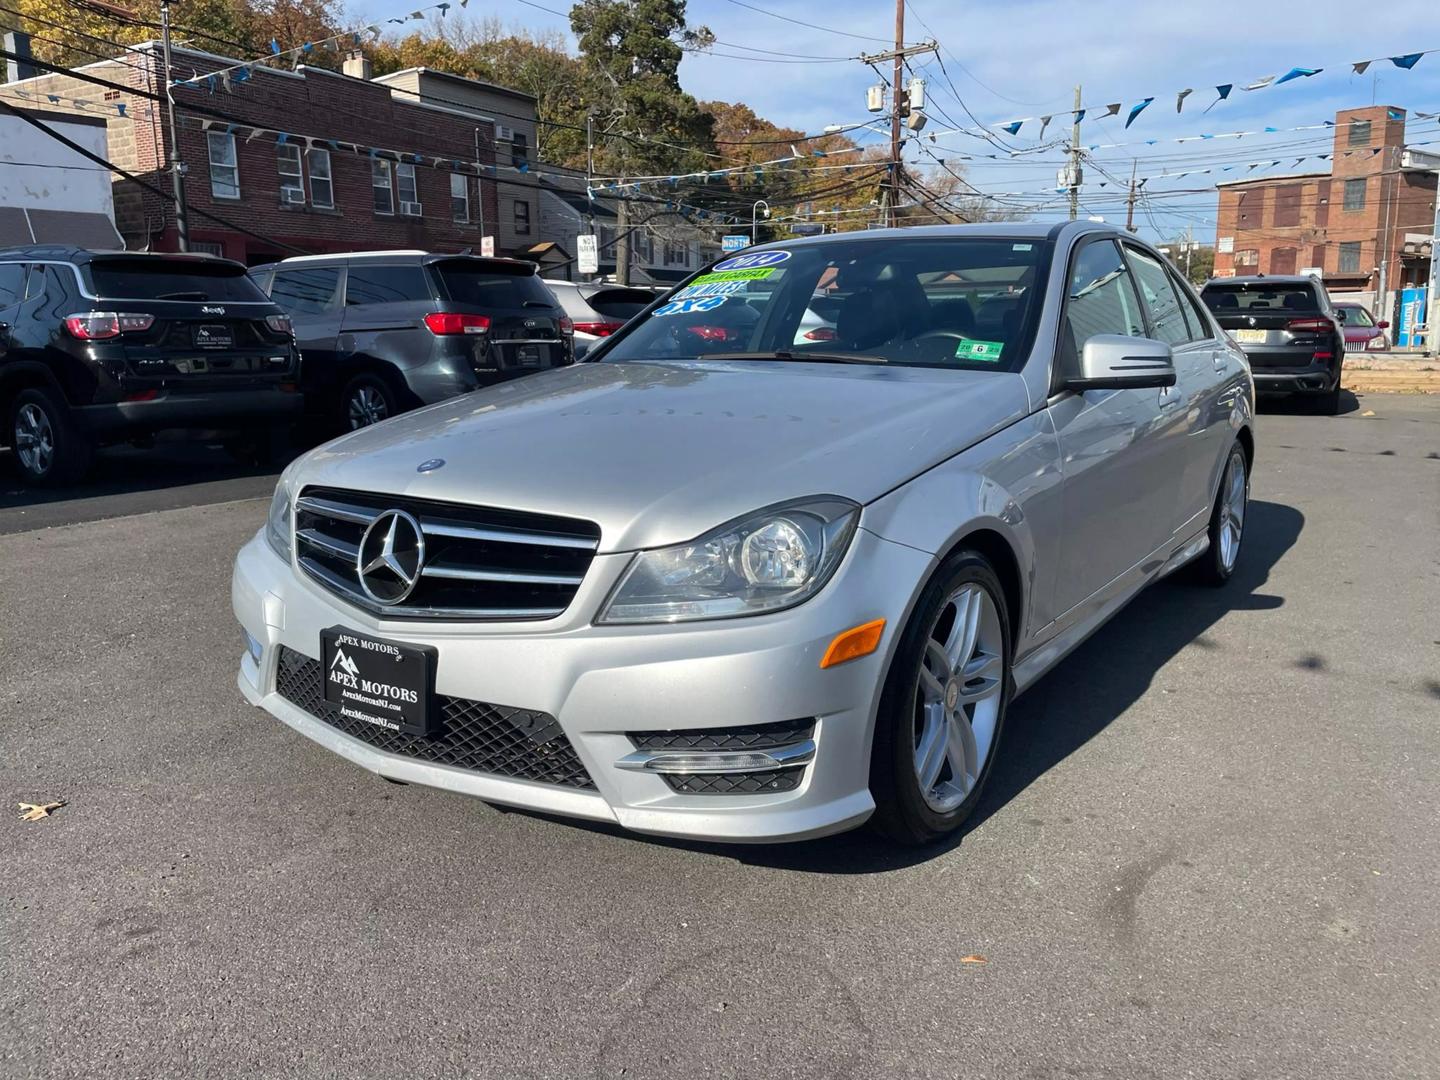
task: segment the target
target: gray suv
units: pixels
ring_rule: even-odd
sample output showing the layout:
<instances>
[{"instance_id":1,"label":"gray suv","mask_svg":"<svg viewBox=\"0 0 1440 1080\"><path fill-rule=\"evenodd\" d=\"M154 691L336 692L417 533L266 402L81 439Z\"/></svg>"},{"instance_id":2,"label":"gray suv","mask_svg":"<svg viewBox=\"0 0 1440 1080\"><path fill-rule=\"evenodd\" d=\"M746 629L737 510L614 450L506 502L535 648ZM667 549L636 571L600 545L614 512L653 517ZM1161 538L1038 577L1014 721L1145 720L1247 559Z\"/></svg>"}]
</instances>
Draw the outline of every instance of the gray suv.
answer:
<instances>
[{"instance_id":1,"label":"gray suv","mask_svg":"<svg viewBox=\"0 0 1440 1080\"><path fill-rule=\"evenodd\" d=\"M252 270L252 276L291 317L302 356L302 382L308 414L324 427L354 430L416 407L523 375L573 363L573 324L537 275L537 265L525 261L409 251L378 251L294 258Z\"/></svg>"}]
</instances>

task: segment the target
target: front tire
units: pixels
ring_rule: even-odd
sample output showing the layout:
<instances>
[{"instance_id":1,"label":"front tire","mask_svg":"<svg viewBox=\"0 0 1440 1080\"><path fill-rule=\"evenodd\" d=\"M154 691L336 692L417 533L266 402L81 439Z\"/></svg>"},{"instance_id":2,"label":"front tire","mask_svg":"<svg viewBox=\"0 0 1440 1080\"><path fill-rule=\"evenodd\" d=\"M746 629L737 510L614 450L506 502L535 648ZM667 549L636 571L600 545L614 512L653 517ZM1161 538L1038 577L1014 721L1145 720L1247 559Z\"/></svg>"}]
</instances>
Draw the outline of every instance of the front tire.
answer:
<instances>
[{"instance_id":1,"label":"front tire","mask_svg":"<svg viewBox=\"0 0 1440 1080\"><path fill-rule=\"evenodd\" d=\"M7 418L7 433L24 485L36 487L60 487L76 482L87 472L93 458L93 444L75 424L66 406L49 389L29 388L19 392L12 401Z\"/></svg>"},{"instance_id":2,"label":"front tire","mask_svg":"<svg viewBox=\"0 0 1440 1080\"><path fill-rule=\"evenodd\" d=\"M1200 583L1218 587L1228 582L1238 564L1250 492L1249 459L1243 446L1238 441L1232 446L1223 471L1208 529L1209 545L1206 551L1196 562L1196 576Z\"/></svg>"},{"instance_id":3,"label":"front tire","mask_svg":"<svg viewBox=\"0 0 1440 1080\"><path fill-rule=\"evenodd\" d=\"M887 838L913 847L937 842L956 832L978 804L996 756L1011 693L1011 629L1002 586L989 560L975 551L963 550L948 558L927 585L903 633L887 676L877 718L871 765L871 789L877 808L872 822Z\"/></svg>"}]
</instances>

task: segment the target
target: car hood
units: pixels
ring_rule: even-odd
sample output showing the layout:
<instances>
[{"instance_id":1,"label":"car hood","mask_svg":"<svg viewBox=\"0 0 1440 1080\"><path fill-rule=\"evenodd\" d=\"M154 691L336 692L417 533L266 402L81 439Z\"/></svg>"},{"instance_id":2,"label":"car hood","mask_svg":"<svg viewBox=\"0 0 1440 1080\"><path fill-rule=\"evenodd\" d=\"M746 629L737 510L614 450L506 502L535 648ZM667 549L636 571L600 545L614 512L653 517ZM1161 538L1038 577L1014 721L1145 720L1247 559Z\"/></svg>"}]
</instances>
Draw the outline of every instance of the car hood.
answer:
<instances>
[{"instance_id":1,"label":"car hood","mask_svg":"<svg viewBox=\"0 0 1440 1080\"><path fill-rule=\"evenodd\" d=\"M834 494L866 503L1029 413L1022 377L1009 373L770 362L584 363L481 390L347 435L312 451L297 464L294 483L410 496L588 519L601 525L601 551L624 551L685 541L752 510L799 497ZM419 464L441 458L445 465L422 473Z\"/></svg>"}]
</instances>

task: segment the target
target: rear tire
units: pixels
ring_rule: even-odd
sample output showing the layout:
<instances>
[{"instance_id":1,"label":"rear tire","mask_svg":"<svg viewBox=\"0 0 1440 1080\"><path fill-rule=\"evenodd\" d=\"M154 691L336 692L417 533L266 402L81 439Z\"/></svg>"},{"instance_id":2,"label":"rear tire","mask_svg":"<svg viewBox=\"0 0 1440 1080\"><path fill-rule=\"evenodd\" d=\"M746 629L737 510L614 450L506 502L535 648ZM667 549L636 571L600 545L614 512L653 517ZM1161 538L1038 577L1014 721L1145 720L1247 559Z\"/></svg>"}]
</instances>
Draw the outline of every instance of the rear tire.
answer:
<instances>
[{"instance_id":1,"label":"rear tire","mask_svg":"<svg viewBox=\"0 0 1440 1080\"><path fill-rule=\"evenodd\" d=\"M877 716L871 763L871 789L877 808L871 824L891 840L911 847L934 843L955 833L978 805L998 752L1011 693L1011 633L1003 588L991 564L976 551L963 550L948 558L924 589L892 658ZM943 734L943 748L934 741Z\"/></svg>"},{"instance_id":2,"label":"rear tire","mask_svg":"<svg viewBox=\"0 0 1440 1080\"><path fill-rule=\"evenodd\" d=\"M398 398L391 386L379 375L367 373L356 376L347 382L340 396L340 423L343 431L352 431L375 424L394 416L399 412Z\"/></svg>"},{"instance_id":3,"label":"rear tire","mask_svg":"<svg viewBox=\"0 0 1440 1080\"><path fill-rule=\"evenodd\" d=\"M74 483L86 475L93 458L94 444L76 425L67 406L50 389L30 388L20 391L12 401L7 416L6 440L12 448L22 482L31 487L59 487Z\"/></svg>"},{"instance_id":4,"label":"rear tire","mask_svg":"<svg viewBox=\"0 0 1440 1080\"><path fill-rule=\"evenodd\" d=\"M1247 515L1250 487L1249 461L1244 447L1238 441L1232 445L1223 470L1208 529L1209 547L1196 561L1194 577L1198 583L1216 587L1223 586L1232 576L1239 560L1245 519Z\"/></svg>"}]
</instances>

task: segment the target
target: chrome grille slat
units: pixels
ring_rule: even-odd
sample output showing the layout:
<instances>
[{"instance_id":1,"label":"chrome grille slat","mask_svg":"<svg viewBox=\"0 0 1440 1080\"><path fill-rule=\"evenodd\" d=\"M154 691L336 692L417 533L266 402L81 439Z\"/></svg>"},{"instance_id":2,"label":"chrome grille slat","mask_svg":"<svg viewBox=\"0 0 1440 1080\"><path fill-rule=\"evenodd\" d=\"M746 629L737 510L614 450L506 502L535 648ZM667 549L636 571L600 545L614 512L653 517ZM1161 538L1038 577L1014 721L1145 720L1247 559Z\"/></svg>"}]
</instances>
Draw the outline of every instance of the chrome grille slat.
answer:
<instances>
[{"instance_id":1,"label":"chrome grille slat","mask_svg":"<svg viewBox=\"0 0 1440 1080\"><path fill-rule=\"evenodd\" d=\"M556 547L578 550L594 551L599 542L581 538L538 533L526 533L509 530L456 525L421 517L421 526L427 536L442 536L451 538L537 546Z\"/></svg>"},{"instance_id":2,"label":"chrome grille slat","mask_svg":"<svg viewBox=\"0 0 1440 1080\"><path fill-rule=\"evenodd\" d=\"M307 576L348 604L386 619L515 620L551 619L564 613L584 579L600 541L599 527L592 523L552 516L452 504L395 495L310 487L296 499L294 533L297 565ZM416 584L400 603L387 605L374 600L362 586L357 566L366 529L387 510L403 510L417 521L425 539L425 560Z\"/></svg>"}]
</instances>

